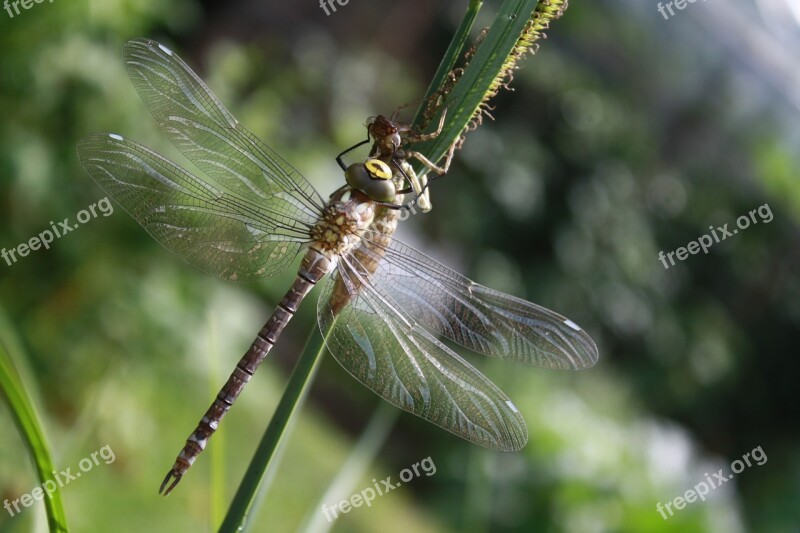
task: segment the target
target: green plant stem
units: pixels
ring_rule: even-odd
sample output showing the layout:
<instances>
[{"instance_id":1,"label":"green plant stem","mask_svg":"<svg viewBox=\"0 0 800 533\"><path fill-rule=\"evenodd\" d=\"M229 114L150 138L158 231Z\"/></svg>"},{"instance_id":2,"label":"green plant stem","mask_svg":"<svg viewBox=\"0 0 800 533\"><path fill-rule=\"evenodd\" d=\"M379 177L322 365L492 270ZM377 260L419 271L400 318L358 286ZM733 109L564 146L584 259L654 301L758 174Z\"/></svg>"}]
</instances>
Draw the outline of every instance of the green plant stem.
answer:
<instances>
[{"instance_id":1,"label":"green plant stem","mask_svg":"<svg viewBox=\"0 0 800 533\"><path fill-rule=\"evenodd\" d=\"M443 131L435 139L415 145L416 150L426 155L430 160L435 162L441 159L466 128L489 91L493 82L504 69L505 64L537 6L539 0L505 0L499 8L487 35L440 110L432 119L432 123L436 123L443 109L447 108L447 119ZM417 163L414 170L420 173L424 170L422 165ZM465 17L471 16L469 8Z\"/></svg>"},{"instance_id":2,"label":"green plant stem","mask_svg":"<svg viewBox=\"0 0 800 533\"><path fill-rule=\"evenodd\" d=\"M467 41L476 18L483 4L483 0L470 0L467 10L458 27L428 88L426 93L413 121L414 126L419 127L424 118L424 113L428 99L442 87L447 76L454 67L459 58L463 55L467 47Z\"/></svg>"},{"instance_id":3,"label":"green plant stem","mask_svg":"<svg viewBox=\"0 0 800 533\"><path fill-rule=\"evenodd\" d=\"M327 519L318 510L326 503L337 502L349 497L354 490L357 484L363 477L369 465L374 461L390 434L393 426L401 411L387 402L381 401L376 409L367 426L354 446L350 454L319 500L317 505L312 508L301 531L320 533L328 533L335 523Z\"/></svg>"},{"instance_id":4,"label":"green plant stem","mask_svg":"<svg viewBox=\"0 0 800 533\"><path fill-rule=\"evenodd\" d=\"M219 529L219 533L230 533L244 530L247 525L248 513L266 473L285 434L288 423L302 404L309 390L325 349L323 337L315 327L290 377L285 391L251 461L224 520Z\"/></svg>"},{"instance_id":5,"label":"green plant stem","mask_svg":"<svg viewBox=\"0 0 800 533\"><path fill-rule=\"evenodd\" d=\"M14 422L34 463L39 482L43 483L50 478L55 469L42 425L36 410L34 402L12 360L12 354L17 354L17 359L22 361L22 349L13 331L1 308L0 310L0 394L8 405ZM44 498L45 507L49 530L52 533L68 531L66 518L60 493L57 489L50 498Z\"/></svg>"}]
</instances>

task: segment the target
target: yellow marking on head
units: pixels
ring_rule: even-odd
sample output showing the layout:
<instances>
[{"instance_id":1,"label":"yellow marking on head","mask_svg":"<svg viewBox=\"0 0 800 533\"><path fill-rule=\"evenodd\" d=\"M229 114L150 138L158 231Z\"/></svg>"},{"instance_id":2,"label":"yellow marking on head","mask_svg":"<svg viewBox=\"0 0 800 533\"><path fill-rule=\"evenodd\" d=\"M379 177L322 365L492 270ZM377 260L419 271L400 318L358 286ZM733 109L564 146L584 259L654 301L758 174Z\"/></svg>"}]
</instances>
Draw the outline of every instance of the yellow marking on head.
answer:
<instances>
[{"instance_id":1,"label":"yellow marking on head","mask_svg":"<svg viewBox=\"0 0 800 533\"><path fill-rule=\"evenodd\" d=\"M365 166L369 173L376 178L384 180L388 180L392 178L392 174L391 170L387 164L382 161L378 159L370 159L365 162Z\"/></svg>"}]
</instances>

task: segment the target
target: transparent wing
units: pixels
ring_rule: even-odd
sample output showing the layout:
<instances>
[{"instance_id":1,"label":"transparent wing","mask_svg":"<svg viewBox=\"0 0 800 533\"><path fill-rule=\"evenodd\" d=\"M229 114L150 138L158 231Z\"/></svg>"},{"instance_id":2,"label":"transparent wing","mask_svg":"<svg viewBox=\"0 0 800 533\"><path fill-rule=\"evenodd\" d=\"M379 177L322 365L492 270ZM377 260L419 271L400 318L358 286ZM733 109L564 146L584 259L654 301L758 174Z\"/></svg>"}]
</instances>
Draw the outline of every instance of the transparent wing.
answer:
<instances>
[{"instance_id":1,"label":"transparent wing","mask_svg":"<svg viewBox=\"0 0 800 533\"><path fill-rule=\"evenodd\" d=\"M170 140L199 168L228 191L267 205L275 212L284 212L290 215L301 209L313 218L321 211L324 201L307 180L280 156L243 127L185 62L168 48L152 40L137 39L126 42L124 49L124 58L129 77L144 102Z\"/></svg>"},{"instance_id":2,"label":"transparent wing","mask_svg":"<svg viewBox=\"0 0 800 533\"><path fill-rule=\"evenodd\" d=\"M374 270L373 283L387 292L412 319L433 333L447 338L471 350L494 357L506 358L535 366L556 369L578 369L592 367L598 359L597 347L589 335L569 319L538 305L478 284L413 248L393 239L387 245L384 237L373 233L366 235L357 253L371 256L369 262Z\"/></svg>"},{"instance_id":3,"label":"transparent wing","mask_svg":"<svg viewBox=\"0 0 800 533\"><path fill-rule=\"evenodd\" d=\"M413 322L392 299L373 286L367 279L367 270L357 257L351 255L340 258L338 270L324 282L318 306L318 319L329 349L340 364L359 381L389 402L476 444L504 451L520 450L527 441L527 429L523 419L510 399L489 380L423 328Z\"/></svg>"},{"instance_id":4,"label":"transparent wing","mask_svg":"<svg viewBox=\"0 0 800 533\"><path fill-rule=\"evenodd\" d=\"M224 193L147 148L114 134L95 134L79 140L77 149L80 160L92 178L160 243L190 263L223 279L245 281L271 276L290 264L303 244L309 240L308 231L313 221L302 209L273 211L269 204L258 205L232 194Z\"/></svg>"}]
</instances>

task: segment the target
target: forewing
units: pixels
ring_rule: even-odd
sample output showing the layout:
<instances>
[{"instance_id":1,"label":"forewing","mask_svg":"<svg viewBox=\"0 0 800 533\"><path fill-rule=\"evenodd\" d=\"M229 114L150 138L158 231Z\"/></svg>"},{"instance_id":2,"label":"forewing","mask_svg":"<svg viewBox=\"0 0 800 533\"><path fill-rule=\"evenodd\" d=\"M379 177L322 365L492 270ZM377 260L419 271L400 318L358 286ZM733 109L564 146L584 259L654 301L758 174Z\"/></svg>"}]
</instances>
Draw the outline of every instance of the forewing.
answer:
<instances>
[{"instance_id":1,"label":"forewing","mask_svg":"<svg viewBox=\"0 0 800 533\"><path fill-rule=\"evenodd\" d=\"M393 301L371 285L362 266L351 256L340 258L338 271L324 282L318 310L319 322L329 350L341 365L360 382L389 402L476 444L504 451L520 450L527 441L527 428L518 410L505 394L477 370L413 321Z\"/></svg>"},{"instance_id":2,"label":"forewing","mask_svg":"<svg viewBox=\"0 0 800 533\"><path fill-rule=\"evenodd\" d=\"M294 218L285 214L278 215L233 194L224 193L147 148L117 135L94 134L80 140L77 149L80 160L91 177L162 245L203 270L229 280L248 281L270 276L289 265L308 238L307 220Z\"/></svg>"},{"instance_id":3,"label":"forewing","mask_svg":"<svg viewBox=\"0 0 800 533\"><path fill-rule=\"evenodd\" d=\"M308 181L287 162L243 127L185 62L167 47L149 39L136 39L126 42L124 49L124 59L128 73L141 98L172 142L197 166L225 189L269 207L274 213L292 215L300 209L313 218L319 213L324 202Z\"/></svg>"},{"instance_id":4,"label":"forewing","mask_svg":"<svg viewBox=\"0 0 800 533\"><path fill-rule=\"evenodd\" d=\"M414 321L423 325L434 334L443 336L471 350L494 357L500 357L525 363L534 366L555 369L581 369L593 366L598 359L597 347L589 335L572 321L541 306L478 284L422 253L394 239L386 246L381 244L386 239L376 239L367 234L357 253L367 253L375 258L370 264L378 264L373 276L374 284L384 289Z\"/></svg>"}]
</instances>

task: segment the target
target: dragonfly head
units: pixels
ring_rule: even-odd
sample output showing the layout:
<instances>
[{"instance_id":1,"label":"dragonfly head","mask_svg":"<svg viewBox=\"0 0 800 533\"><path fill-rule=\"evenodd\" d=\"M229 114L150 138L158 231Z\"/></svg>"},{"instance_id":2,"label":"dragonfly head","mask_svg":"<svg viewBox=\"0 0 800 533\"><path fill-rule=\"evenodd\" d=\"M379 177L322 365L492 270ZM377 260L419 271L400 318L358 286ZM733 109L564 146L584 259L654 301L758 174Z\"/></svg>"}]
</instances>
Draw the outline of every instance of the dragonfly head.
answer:
<instances>
[{"instance_id":1,"label":"dragonfly head","mask_svg":"<svg viewBox=\"0 0 800 533\"><path fill-rule=\"evenodd\" d=\"M351 164L345 171L346 180L349 186L363 193L368 196L371 200L378 202L393 202L396 195L396 188L392 179L393 175L389 165L378 159L369 159L365 162Z\"/></svg>"}]
</instances>

